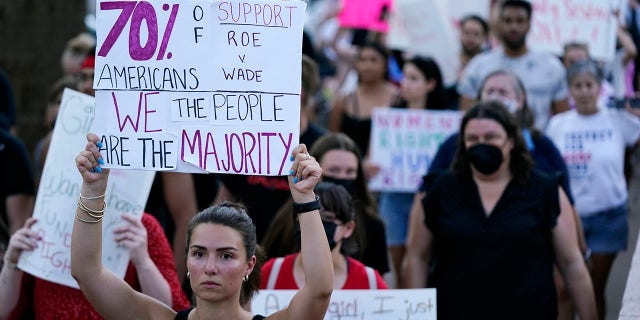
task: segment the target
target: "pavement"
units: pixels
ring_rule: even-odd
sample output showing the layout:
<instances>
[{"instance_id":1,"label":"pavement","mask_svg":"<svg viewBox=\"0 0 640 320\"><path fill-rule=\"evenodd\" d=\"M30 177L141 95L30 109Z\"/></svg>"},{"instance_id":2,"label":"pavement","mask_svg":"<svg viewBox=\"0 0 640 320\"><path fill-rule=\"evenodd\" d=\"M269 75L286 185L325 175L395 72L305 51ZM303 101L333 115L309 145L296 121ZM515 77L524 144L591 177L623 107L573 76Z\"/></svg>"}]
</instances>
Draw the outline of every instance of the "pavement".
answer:
<instances>
[{"instance_id":1,"label":"pavement","mask_svg":"<svg viewBox=\"0 0 640 320\"><path fill-rule=\"evenodd\" d=\"M629 244L627 250L619 255L614 263L610 276L606 292L607 298L607 320L621 319L622 320L640 320L640 245L638 235L640 228L640 150L636 150L633 160L635 170L635 174L630 184L629 193Z\"/></svg>"}]
</instances>

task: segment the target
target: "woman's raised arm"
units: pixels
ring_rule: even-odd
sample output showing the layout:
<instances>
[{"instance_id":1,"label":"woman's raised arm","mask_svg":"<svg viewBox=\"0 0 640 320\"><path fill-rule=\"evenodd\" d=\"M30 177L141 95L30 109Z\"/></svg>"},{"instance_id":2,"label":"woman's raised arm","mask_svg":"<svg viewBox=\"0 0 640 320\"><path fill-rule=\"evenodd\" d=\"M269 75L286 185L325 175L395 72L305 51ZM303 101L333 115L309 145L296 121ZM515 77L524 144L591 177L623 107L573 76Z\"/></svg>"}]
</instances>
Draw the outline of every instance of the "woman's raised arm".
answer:
<instances>
[{"instance_id":1,"label":"woman's raised arm","mask_svg":"<svg viewBox=\"0 0 640 320\"><path fill-rule=\"evenodd\" d=\"M309 155L305 145L301 144L294 149L293 154L294 161L289 179L289 184L294 204L294 210L298 215L301 233L301 256L305 277L305 283L292 299L288 307L272 315L268 319L323 319L328 307L333 288L333 268L331 254L326 236L319 212L319 204L313 190L320 179L322 171L316 159Z\"/></svg>"},{"instance_id":2,"label":"woman's raised arm","mask_svg":"<svg viewBox=\"0 0 640 320\"><path fill-rule=\"evenodd\" d=\"M88 143L76 158L76 166L82 177L83 181L74 220L71 245L71 273L78 283L85 296L102 317L109 319L173 319L175 312L162 303L133 289L124 281L103 266L101 258L102 252L102 217L106 208L105 195L108 180L109 170L99 167L104 163L98 150L99 138L90 132L87 136Z\"/></svg>"}]
</instances>

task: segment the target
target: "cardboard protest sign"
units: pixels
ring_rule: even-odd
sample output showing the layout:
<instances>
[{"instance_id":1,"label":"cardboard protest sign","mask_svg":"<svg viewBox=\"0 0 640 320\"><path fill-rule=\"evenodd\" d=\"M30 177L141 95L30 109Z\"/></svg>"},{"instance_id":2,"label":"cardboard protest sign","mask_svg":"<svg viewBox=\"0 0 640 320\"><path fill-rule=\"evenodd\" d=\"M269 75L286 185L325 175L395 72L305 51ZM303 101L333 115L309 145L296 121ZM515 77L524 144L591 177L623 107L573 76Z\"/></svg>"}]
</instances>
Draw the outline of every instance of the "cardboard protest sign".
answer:
<instances>
[{"instance_id":1,"label":"cardboard protest sign","mask_svg":"<svg viewBox=\"0 0 640 320\"><path fill-rule=\"evenodd\" d=\"M392 1L390 0L342 0L338 18L340 26L350 28L366 29L375 31L386 32L388 28L387 20L390 9L391 11Z\"/></svg>"},{"instance_id":2,"label":"cardboard protest sign","mask_svg":"<svg viewBox=\"0 0 640 320\"><path fill-rule=\"evenodd\" d=\"M76 281L70 276L70 249L71 235L82 179L75 166L75 156L86 146L86 135L93 121L94 98L69 89L65 89L57 118L39 187L33 215L38 221L32 228L42 236L42 241L38 243L38 248L30 252L23 252L18 265L20 269L42 279L72 287L78 288ZM111 170L105 201L108 206L103 219L103 265L118 275L124 277L129 260L129 253L124 247L117 247L111 230L123 223L120 215L127 213L141 217L154 177L154 171L133 171Z\"/></svg>"},{"instance_id":3,"label":"cardboard protest sign","mask_svg":"<svg viewBox=\"0 0 640 320\"><path fill-rule=\"evenodd\" d=\"M532 0L533 12L531 27L527 40L530 47L551 52L561 56L564 43L576 41L588 44L591 57L602 60L609 61L614 60L617 22L615 16L611 13L614 8L618 7L618 0Z\"/></svg>"},{"instance_id":4,"label":"cardboard protest sign","mask_svg":"<svg viewBox=\"0 0 640 320\"><path fill-rule=\"evenodd\" d=\"M442 111L407 109L375 108L372 115L372 126L370 146L370 161L381 167L380 172L368 182L370 190L383 191L415 192L428 168L441 143L452 134L458 131L463 112L457 111Z\"/></svg>"},{"instance_id":5,"label":"cardboard protest sign","mask_svg":"<svg viewBox=\"0 0 640 320\"><path fill-rule=\"evenodd\" d=\"M92 130L101 134L107 167L115 168L189 172L217 172L265 175L285 175L283 168L292 150L298 144L301 79L301 46L305 3L300 1L268 1L252 0L216 1L194 0L166 3L162 1L100 1L97 10L97 51L94 84L96 93L96 121Z\"/></svg>"},{"instance_id":6,"label":"cardboard protest sign","mask_svg":"<svg viewBox=\"0 0 640 320\"><path fill-rule=\"evenodd\" d=\"M437 319L436 300L436 289L413 289L393 290L333 290L329 306L324 318L325 320L336 319L362 319L375 320L398 319L415 319L426 320ZM252 312L266 316L286 307L297 291L293 290L260 290L252 301L251 308Z\"/></svg>"}]
</instances>

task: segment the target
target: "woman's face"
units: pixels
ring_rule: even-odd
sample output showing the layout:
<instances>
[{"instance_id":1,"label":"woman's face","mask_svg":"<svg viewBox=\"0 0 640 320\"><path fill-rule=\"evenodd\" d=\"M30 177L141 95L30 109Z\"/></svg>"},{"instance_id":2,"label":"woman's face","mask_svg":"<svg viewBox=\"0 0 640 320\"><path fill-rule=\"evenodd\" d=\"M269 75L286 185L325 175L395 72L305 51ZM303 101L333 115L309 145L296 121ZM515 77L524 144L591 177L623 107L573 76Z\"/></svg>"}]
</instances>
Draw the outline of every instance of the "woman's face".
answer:
<instances>
[{"instance_id":1,"label":"woman's face","mask_svg":"<svg viewBox=\"0 0 640 320\"><path fill-rule=\"evenodd\" d=\"M387 62L383 55L374 49L364 47L360 52L357 58L355 66L358 73L360 83L361 82L374 82L383 80L386 72Z\"/></svg>"},{"instance_id":2,"label":"woman's face","mask_svg":"<svg viewBox=\"0 0 640 320\"><path fill-rule=\"evenodd\" d=\"M581 73L576 75L570 80L569 87L570 93L575 101L577 111L582 114L591 114L597 112L597 103L600 90L600 85L594 76L589 73Z\"/></svg>"},{"instance_id":3,"label":"woman's face","mask_svg":"<svg viewBox=\"0 0 640 320\"><path fill-rule=\"evenodd\" d=\"M482 143L489 144L497 147L502 150L503 159L508 159L510 153L513 148L513 140L508 135L505 130L500 124L500 123L492 119L482 118L478 118L474 119L471 119L467 124L464 131L464 145L467 150L474 145Z\"/></svg>"},{"instance_id":4,"label":"woman's face","mask_svg":"<svg viewBox=\"0 0 640 320\"><path fill-rule=\"evenodd\" d=\"M512 78L510 76L503 74L500 74L489 77L485 82L481 92L481 100L497 100L505 104L512 113L521 108L524 104L524 97L518 95L515 89L515 85Z\"/></svg>"},{"instance_id":5,"label":"woman's face","mask_svg":"<svg viewBox=\"0 0 640 320\"><path fill-rule=\"evenodd\" d=\"M251 273L256 262L255 255L250 261L246 261L246 251L241 234L234 229L226 226L210 223L202 223L194 228L191 236L187 259L187 269L189 273L189 280L194 293L201 299L211 301L218 301L226 299L238 299L244 276Z\"/></svg>"},{"instance_id":6,"label":"woman's face","mask_svg":"<svg viewBox=\"0 0 640 320\"><path fill-rule=\"evenodd\" d=\"M348 151L335 149L337 150L331 150L323 155L319 163L322 169L322 175L337 179L354 180L357 178L358 170L358 159L354 153Z\"/></svg>"},{"instance_id":7,"label":"woman's face","mask_svg":"<svg viewBox=\"0 0 640 320\"><path fill-rule=\"evenodd\" d=\"M432 91L435 85L435 80L427 80L427 79L417 66L411 63L406 63L403 68L403 72L404 76L401 82L401 93L403 98L408 101L414 101L424 99L428 93Z\"/></svg>"}]
</instances>

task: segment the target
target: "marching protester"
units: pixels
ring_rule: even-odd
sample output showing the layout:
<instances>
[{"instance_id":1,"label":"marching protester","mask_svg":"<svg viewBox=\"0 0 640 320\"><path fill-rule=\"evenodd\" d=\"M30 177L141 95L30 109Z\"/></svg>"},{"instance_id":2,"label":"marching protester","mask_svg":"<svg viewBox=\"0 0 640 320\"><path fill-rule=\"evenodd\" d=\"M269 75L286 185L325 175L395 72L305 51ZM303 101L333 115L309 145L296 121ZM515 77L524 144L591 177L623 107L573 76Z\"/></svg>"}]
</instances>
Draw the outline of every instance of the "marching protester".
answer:
<instances>
[{"instance_id":1,"label":"marching protester","mask_svg":"<svg viewBox=\"0 0 640 320\"><path fill-rule=\"evenodd\" d=\"M466 110L474 103L480 82L491 72L501 68L508 68L517 74L523 82L524 86L528 93L527 100L535 119L535 127L540 130L544 129L551 115L568 110L568 94L564 68L556 57L548 53L534 50L528 47L526 39L531 27L532 13L533 9L530 1L518 0L506 0L500 4L499 18L496 31L500 39L502 46L476 56L468 63L458 84L458 91L461 95L460 104L460 110Z\"/></svg>"},{"instance_id":2,"label":"marching protester","mask_svg":"<svg viewBox=\"0 0 640 320\"><path fill-rule=\"evenodd\" d=\"M558 312L553 276L553 264L557 264L563 276L581 319L596 319L596 313L589 275L578 246L576 226L570 202L555 177L549 177L534 171L524 141L514 118L499 101L479 102L466 113L461 122L457 153L451 171L430 175L425 178L425 194L421 202L424 210L424 220L417 215L411 220L404 266L405 286L415 288L429 286L437 289L438 319L463 319L472 318L503 319L515 317L525 319L556 319ZM433 272L429 271L431 262L435 262Z\"/></svg>"},{"instance_id":3,"label":"marching protester","mask_svg":"<svg viewBox=\"0 0 640 320\"><path fill-rule=\"evenodd\" d=\"M618 252L625 250L627 246L628 236L627 206L628 198L627 186L624 175L624 155L625 147L638 145L640 141L640 121L637 116L625 110L600 109L597 104L602 82L599 69L595 63L587 60L574 63L567 71L570 92L576 103L576 109L553 117L546 132L561 152L567 164L571 186L577 211L581 217L587 244L591 251L591 274L600 318L604 319L606 314L605 305L605 291L610 271Z\"/></svg>"}]
</instances>

